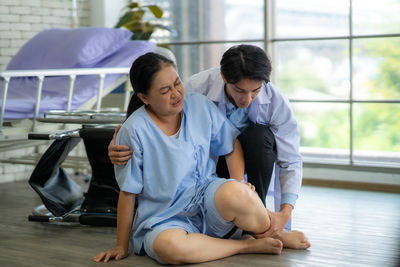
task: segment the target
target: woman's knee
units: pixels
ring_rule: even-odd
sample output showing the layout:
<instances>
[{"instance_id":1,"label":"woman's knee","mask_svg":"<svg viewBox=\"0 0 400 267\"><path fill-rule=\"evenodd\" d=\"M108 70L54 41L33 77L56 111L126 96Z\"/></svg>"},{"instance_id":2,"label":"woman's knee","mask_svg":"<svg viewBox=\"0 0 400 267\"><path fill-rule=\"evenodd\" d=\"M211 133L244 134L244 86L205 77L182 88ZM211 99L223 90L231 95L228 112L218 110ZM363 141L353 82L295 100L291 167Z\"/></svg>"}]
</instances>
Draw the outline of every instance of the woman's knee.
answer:
<instances>
[{"instance_id":1,"label":"woman's knee","mask_svg":"<svg viewBox=\"0 0 400 267\"><path fill-rule=\"evenodd\" d=\"M222 185L216 192L215 197L215 202L217 209L220 213L230 213L237 210L245 209L254 204L258 197L258 195L253 191L245 184L240 182L234 181L228 181Z\"/></svg>"},{"instance_id":2,"label":"woman's knee","mask_svg":"<svg viewBox=\"0 0 400 267\"><path fill-rule=\"evenodd\" d=\"M183 231L186 236L186 231L178 229L170 229L162 232L158 235L154 241L153 246L154 251L158 258L164 262L168 264L180 264L184 263L184 258L186 253L184 243L181 237L182 233L179 232Z\"/></svg>"},{"instance_id":3,"label":"woman's knee","mask_svg":"<svg viewBox=\"0 0 400 267\"><path fill-rule=\"evenodd\" d=\"M259 233L264 232L269 224L268 215L257 193L251 190L246 184L232 181L233 182L227 182L219 188L220 192L217 191L215 198L215 203L218 211L225 220L232 222L239 227L246 230Z\"/></svg>"}]
</instances>

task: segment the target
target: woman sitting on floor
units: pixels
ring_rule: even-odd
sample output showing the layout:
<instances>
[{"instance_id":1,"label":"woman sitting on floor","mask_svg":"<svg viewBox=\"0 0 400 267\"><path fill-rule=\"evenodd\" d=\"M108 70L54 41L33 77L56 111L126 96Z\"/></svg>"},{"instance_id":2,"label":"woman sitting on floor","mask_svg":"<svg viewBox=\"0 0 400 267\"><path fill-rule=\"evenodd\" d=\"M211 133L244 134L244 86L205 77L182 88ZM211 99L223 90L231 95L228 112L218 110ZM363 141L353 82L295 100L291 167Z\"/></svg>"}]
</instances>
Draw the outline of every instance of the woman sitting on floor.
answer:
<instances>
[{"instance_id":1,"label":"woman sitting on floor","mask_svg":"<svg viewBox=\"0 0 400 267\"><path fill-rule=\"evenodd\" d=\"M235 226L258 235L264 233L269 229L270 221L267 211L254 189L250 186L232 179L219 179L215 173L215 162L210 158L210 154L217 156L225 154L230 176L240 181L244 180L244 170L243 155L240 144L236 139L239 132L220 112L215 105L204 96L196 93L184 94L182 83L175 69L173 62L158 54L149 53L135 60L130 71L130 79L135 92L133 100L143 105L139 108L126 120L117 136L117 142L127 144L134 149L133 158L124 166L115 166L116 176L121 190L118 205L117 243L114 249L97 254L93 260L106 262L113 257L117 260L127 257L130 239L134 252L140 255L146 254L161 263L175 264L204 262L242 253L257 253L280 254L283 246L305 249L310 245L304 236L291 232L284 233L281 240L265 237L257 239L249 236L241 240L221 239ZM133 221L135 199L136 195L139 203L137 212Z\"/></svg>"}]
</instances>

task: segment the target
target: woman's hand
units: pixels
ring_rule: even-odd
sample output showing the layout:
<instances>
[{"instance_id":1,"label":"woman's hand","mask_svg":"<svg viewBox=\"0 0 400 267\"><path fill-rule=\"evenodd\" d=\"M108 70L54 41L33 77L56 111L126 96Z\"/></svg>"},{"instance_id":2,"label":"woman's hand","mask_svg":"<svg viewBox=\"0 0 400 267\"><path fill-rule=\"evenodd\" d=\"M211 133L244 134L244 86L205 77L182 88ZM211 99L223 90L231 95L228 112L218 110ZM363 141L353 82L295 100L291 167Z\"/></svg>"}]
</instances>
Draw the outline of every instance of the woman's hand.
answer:
<instances>
[{"instance_id":1,"label":"woman's hand","mask_svg":"<svg viewBox=\"0 0 400 267\"><path fill-rule=\"evenodd\" d=\"M95 262L100 262L102 261L107 262L111 259L115 259L117 261L124 258L128 256L128 250L118 246L117 245L114 249L103 252L100 253L95 256L94 259Z\"/></svg>"},{"instance_id":2,"label":"woman's hand","mask_svg":"<svg viewBox=\"0 0 400 267\"><path fill-rule=\"evenodd\" d=\"M118 132L121 127L120 124L115 130L113 137L108 147L108 155L110 159L111 162L116 165L122 166L126 165L127 161L132 157L133 150L130 150L129 146L123 145L116 145L116 137Z\"/></svg>"}]
</instances>

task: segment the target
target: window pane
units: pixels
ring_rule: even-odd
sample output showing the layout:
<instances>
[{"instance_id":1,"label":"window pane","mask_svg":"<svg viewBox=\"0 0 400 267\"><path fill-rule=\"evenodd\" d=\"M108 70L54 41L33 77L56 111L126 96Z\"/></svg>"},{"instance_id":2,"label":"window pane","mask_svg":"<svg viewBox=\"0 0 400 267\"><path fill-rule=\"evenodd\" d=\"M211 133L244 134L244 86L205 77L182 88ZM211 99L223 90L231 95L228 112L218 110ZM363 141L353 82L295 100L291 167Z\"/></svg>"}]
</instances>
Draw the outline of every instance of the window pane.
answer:
<instances>
[{"instance_id":1,"label":"window pane","mask_svg":"<svg viewBox=\"0 0 400 267\"><path fill-rule=\"evenodd\" d=\"M353 0L353 34L357 35L366 34L381 34L400 33L400 0L383 0L379 1L371 0Z\"/></svg>"},{"instance_id":2,"label":"window pane","mask_svg":"<svg viewBox=\"0 0 400 267\"><path fill-rule=\"evenodd\" d=\"M224 44L214 44L210 45L170 45L170 48L173 52L176 57L177 63L178 71L183 81L184 81L192 75L206 69L219 66L219 62L223 54L228 47Z\"/></svg>"},{"instance_id":3,"label":"window pane","mask_svg":"<svg viewBox=\"0 0 400 267\"><path fill-rule=\"evenodd\" d=\"M349 34L349 1L347 0L326 1L312 0L301 1L291 0L278 0L273 1L275 8L272 13L275 17L274 31L273 38L298 37L304 37L341 36Z\"/></svg>"},{"instance_id":4,"label":"window pane","mask_svg":"<svg viewBox=\"0 0 400 267\"><path fill-rule=\"evenodd\" d=\"M360 103L354 105L354 150L365 153L372 155L377 151L381 151L396 152L400 155L400 104L390 104Z\"/></svg>"},{"instance_id":5,"label":"window pane","mask_svg":"<svg viewBox=\"0 0 400 267\"><path fill-rule=\"evenodd\" d=\"M251 0L247 1L239 0L225 0L225 19L224 23L225 27L225 40L229 40L264 39L264 0ZM224 1L218 1L212 0L212 5L214 9L215 3ZM204 16L205 20L209 19L207 12ZM207 34L204 39L213 38L212 36L208 37L207 38ZM216 14L216 16L220 16L221 12ZM215 26L217 25L211 25L210 29Z\"/></svg>"},{"instance_id":6,"label":"window pane","mask_svg":"<svg viewBox=\"0 0 400 267\"><path fill-rule=\"evenodd\" d=\"M349 147L349 104L327 103L292 103L291 105L295 113L296 118L298 122L301 134L301 146L304 147L318 148L341 149L347 150Z\"/></svg>"},{"instance_id":7,"label":"window pane","mask_svg":"<svg viewBox=\"0 0 400 267\"><path fill-rule=\"evenodd\" d=\"M400 99L400 37L395 38L383 38L354 40L354 75L353 84L354 86L353 95L355 99L371 100L382 99Z\"/></svg>"},{"instance_id":8,"label":"window pane","mask_svg":"<svg viewBox=\"0 0 400 267\"><path fill-rule=\"evenodd\" d=\"M341 99L348 99L349 95L349 71L348 46L348 42L341 40L330 40L328 41L310 41L288 42L281 42L275 43L275 60L277 64L273 74L277 84L289 98L298 99L318 100Z\"/></svg>"},{"instance_id":9,"label":"window pane","mask_svg":"<svg viewBox=\"0 0 400 267\"><path fill-rule=\"evenodd\" d=\"M145 0L144 4L157 4L163 9L164 15L162 20L164 24L174 28L177 32L177 36L171 36L167 31L163 30L154 33L153 38L160 42L173 42L184 41L188 42L201 41L224 40L235 40L262 39L264 36L264 0L243 1L237 0L227 0L223 1L203 0L192 1L182 0Z\"/></svg>"}]
</instances>

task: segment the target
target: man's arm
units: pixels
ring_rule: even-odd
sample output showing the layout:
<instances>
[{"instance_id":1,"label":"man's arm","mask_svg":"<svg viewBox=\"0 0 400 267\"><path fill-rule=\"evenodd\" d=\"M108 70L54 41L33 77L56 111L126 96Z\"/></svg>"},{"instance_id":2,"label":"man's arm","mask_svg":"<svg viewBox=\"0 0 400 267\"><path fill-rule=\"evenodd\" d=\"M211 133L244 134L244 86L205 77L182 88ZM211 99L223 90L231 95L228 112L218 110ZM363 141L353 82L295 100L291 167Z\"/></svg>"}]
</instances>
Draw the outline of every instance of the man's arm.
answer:
<instances>
[{"instance_id":1,"label":"man's arm","mask_svg":"<svg viewBox=\"0 0 400 267\"><path fill-rule=\"evenodd\" d=\"M269 212L270 217L271 221L271 226L269 230L265 233L265 236L274 237L280 237L285 226L289 220L291 216L293 210L293 206L291 204L285 203L280 206L280 211L278 212Z\"/></svg>"},{"instance_id":2,"label":"man's arm","mask_svg":"<svg viewBox=\"0 0 400 267\"><path fill-rule=\"evenodd\" d=\"M275 138L277 153L277 157L276 164L280 167L279 180L281 187L281 204L279 212L270 212L271 222L271 228L268 234L279 235L289 220L297 199L301 187L302 175L302 160L299 152L300 140L300 135L297 123L289 102L279 89L270 83L267 83L263 88L270 93L270 99L268 104L264 104L252 106L249 112L249 117L254 123L258 123L268 125L273 133Z\"/></svg>"},{"instance_id":3,"label":"man's arm","mask_svg":"<svg viewBox=\"0 0 400 267\"><path fill-rule=\"evenodd\" d=\"M229 171L230 177L243 182L244 180L244 157L242 148L240 143L238 139L236 139L234 145L232 152L226 155L225 158L227 165Z\"/></svg>"},{"instance_id":4,"label":"man's arm","mask_svg":"<svg viewBox=\"0 0 400 267\"><path fill-rule=\"evenodd\" d=\"M115 130L113 137L108 147L108 155L110 159L111 162L116 165L120 165L121 166L126 165L127 161L132 157L133 150L130 150L130 147L125 145L116 145L116 137L118 132L121 127L120 124Z\"/></svg>"}]
</instances>

